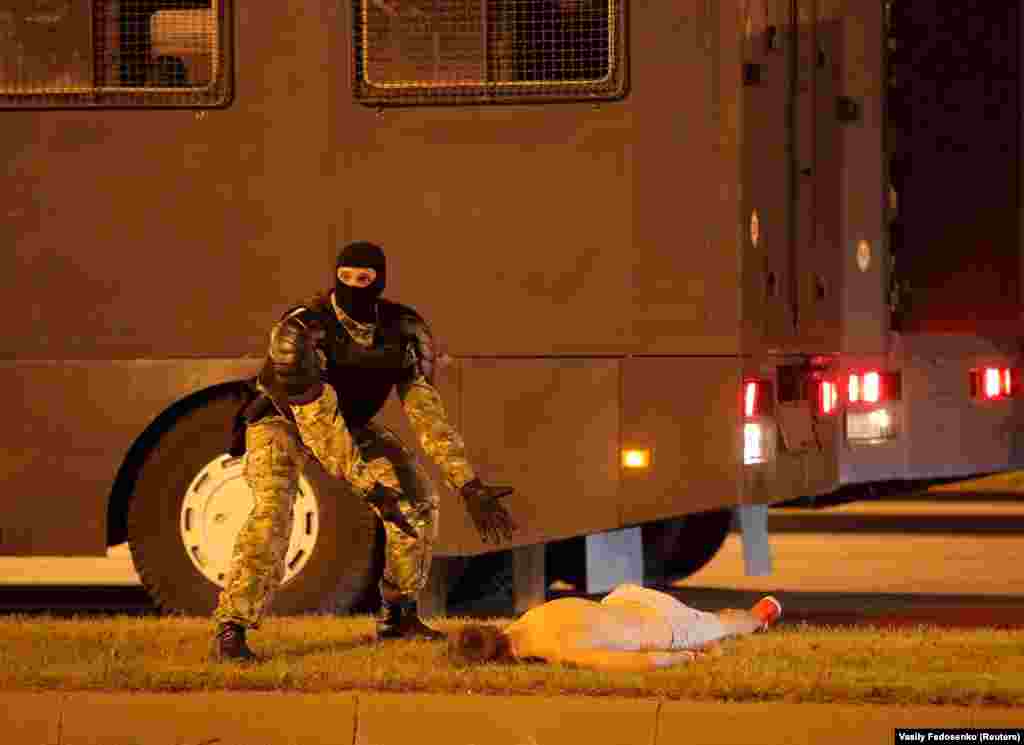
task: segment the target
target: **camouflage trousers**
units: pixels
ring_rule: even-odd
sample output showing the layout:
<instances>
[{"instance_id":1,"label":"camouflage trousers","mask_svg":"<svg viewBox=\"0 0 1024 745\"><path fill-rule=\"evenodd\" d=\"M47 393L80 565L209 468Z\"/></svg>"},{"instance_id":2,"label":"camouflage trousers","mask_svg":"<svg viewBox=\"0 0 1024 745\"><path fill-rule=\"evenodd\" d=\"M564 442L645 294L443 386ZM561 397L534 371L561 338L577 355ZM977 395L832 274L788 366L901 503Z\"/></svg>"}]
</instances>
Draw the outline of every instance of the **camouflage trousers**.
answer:
<instances>
[{"instance_id":1,"label":"camouflage trousers","mask_svg":"<svg viewBox=\"0 0 1024 745\"><path fill-rule=\"evenodd\" d=\"M217 623L234 622L248 628L257 628L284 576L286 552L292 531L293 503L297 495L299 475L310 460L314 457L332 477L365 482L366 475L403 493L399 509L418 532L418 538L410 537L389 521L384 522L386 537L386 562L380 590L414 597L426 585L438 529L439 496L414 455L389 428L372 423L352 435L338 414L330 421L299 420L299 427L279 415L267 418L247 427L244 476L255 498L254 507L237 536L227 580L213 617Z\"/></svg>"}]
</instances>

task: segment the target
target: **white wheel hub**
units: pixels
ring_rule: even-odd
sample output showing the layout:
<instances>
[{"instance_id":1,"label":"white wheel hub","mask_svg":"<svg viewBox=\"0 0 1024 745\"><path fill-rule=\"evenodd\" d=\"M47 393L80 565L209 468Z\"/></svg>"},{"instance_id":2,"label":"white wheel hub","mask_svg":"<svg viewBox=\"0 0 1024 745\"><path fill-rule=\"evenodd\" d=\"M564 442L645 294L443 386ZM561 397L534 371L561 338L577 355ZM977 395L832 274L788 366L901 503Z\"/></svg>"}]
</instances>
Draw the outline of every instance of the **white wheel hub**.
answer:
<instances>
[{"instance_id":1,"label":"white wheel hub","mask_svg":"<svg viewBox=\"0 0 1024 745\"><path fill-rule=\"evenodd\" d=\"M221 587L225 585L237 536L254 507L255 501L251 490L243 477L244 458L236 458L226 454L214 459L201 470L189 487L183 502L180 519L180 531L183 547L196 569L212 582ZM300 476L297 495L293 509L293 527L285 559L286 565L283 585L302 571L312 554L319 532L318 496L305 476Z\"/></svg>"}]
</instances>

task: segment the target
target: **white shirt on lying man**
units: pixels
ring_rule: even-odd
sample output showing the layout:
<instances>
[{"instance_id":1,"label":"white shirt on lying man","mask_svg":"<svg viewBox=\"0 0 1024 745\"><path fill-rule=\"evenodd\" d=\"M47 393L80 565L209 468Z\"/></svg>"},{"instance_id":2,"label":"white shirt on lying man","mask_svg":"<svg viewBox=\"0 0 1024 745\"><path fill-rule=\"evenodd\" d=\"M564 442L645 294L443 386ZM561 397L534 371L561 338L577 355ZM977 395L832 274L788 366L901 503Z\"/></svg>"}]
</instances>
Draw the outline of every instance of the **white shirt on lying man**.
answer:
<instances>
[{"instance_id":1,"label":"white shirt on lying man","mask_svg":"<svg viewBox=\"0 0 1024 745\"><path fill-rule=\"evenodd\" d=\"M532 609L504 629L482 624L468 625L450 637L449 650L453 658L465 662L503 661L536 659L607 671L648 671L685 663L723 638L752 633L775 622L781 614L781 605L772 597L765 597L749 610L726 609L715 614L693 609L667 594L632 584L623 584L599 602L578 598L562 598L550 601Z\"/></svg>"}]
</instances>

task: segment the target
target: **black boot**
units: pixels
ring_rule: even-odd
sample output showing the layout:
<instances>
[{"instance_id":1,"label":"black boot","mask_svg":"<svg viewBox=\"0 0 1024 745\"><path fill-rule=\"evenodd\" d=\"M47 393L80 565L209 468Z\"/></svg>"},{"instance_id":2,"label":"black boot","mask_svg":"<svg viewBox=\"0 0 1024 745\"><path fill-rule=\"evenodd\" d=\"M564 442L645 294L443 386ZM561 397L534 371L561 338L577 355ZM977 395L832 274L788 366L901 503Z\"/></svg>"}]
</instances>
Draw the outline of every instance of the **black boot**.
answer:
<instances>
[{"instance_id":1,"label":"black boot","mask_svg":"<svg viewBox=\"0 0 1024 745\"><path fill-rule=\"evenodd\" d=\"M443 632L437 631L424 624L417 614L415 598L400 597L394 600L383 599L381 610L377 618L377 640L406 639L423 639L433 641L442 640L447 638Z\"/></svg>"},{"instance_id":2,"label":"black boot","mask_svg":"<svg viewBox=\"0 0 1024 745\"><path fill-rule=\"evenodd\" d=\"M236 623L229 622L218 624L215 640L216 648L214 654L217 661L226 662L257 662L257 657L247 645L245 635L246 631L244 627Z\"/></svg>"}]
</instances>

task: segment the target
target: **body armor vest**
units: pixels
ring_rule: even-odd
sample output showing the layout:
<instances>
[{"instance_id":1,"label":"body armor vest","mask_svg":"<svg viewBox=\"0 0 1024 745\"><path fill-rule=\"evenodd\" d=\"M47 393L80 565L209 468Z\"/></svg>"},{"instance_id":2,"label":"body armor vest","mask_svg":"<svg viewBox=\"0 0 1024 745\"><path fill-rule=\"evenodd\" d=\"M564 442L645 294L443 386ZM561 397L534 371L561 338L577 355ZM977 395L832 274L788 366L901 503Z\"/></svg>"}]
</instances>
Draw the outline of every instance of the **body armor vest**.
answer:
<instances>
[{"instance_id":1,"label":"body armor vest","mask_svg":"<svg viewBox=\"0 0 1024 745\"><path fill-rule=\"evenodd\" d=\"M367 349L355 342L337 317L328 295L318 295L308 304L294 308L282 317L293 316L306 325L317 325L326 332L318 347L325 359L325 370L321 377L336 390L342 417L351 432L365 427L382 409L395 386L413 380L422 373L432 383L433 352L430 333L425 321L410 307L384 299L378 300L378 323L374 332L373 346ZM280 403L279 397L270 397L258 391L256 381L252 381L253 394L245 403L236 420L231 454L238 455L244 454L244 428L268 416L282 414L291 419L290 409ZM274 390L273 368L268 359L257 378L264 389Z\"/></svg>"},{"instance_id":2,"label":"body armor vest","mask_svg":"<svg viewBox=\"0 0 1024 745\"><path fill-rule=\"evenodd\" d=\"M364 427L380 412L397 383L410 382L416 374L409 364L404 350L409 341L404 336L400 318L416 314L411 308L386 300L378 300L379 322L375 330L373 346L368 350L354 341L338 319L328 298L323 305L310 309L323 319L327 332L322 349L326 359L325 381L333 387L337 393L342 415L347 425L354 429Z\"/></svg>"}]
</instances>

